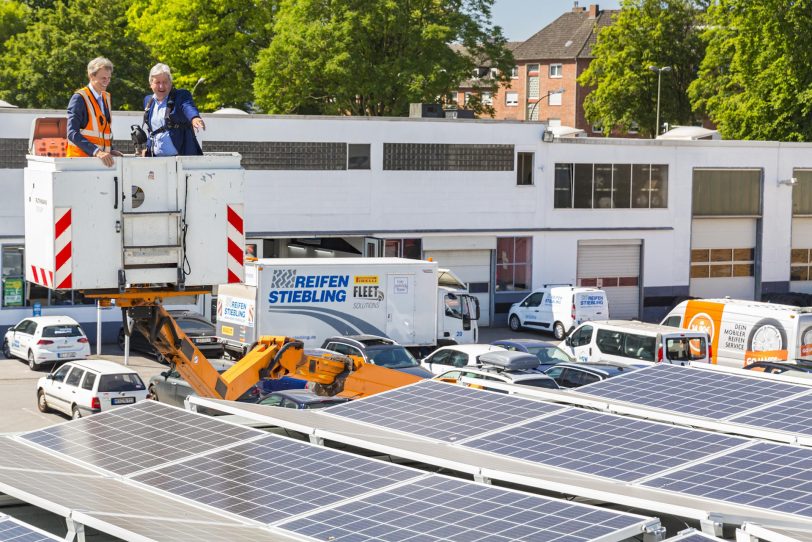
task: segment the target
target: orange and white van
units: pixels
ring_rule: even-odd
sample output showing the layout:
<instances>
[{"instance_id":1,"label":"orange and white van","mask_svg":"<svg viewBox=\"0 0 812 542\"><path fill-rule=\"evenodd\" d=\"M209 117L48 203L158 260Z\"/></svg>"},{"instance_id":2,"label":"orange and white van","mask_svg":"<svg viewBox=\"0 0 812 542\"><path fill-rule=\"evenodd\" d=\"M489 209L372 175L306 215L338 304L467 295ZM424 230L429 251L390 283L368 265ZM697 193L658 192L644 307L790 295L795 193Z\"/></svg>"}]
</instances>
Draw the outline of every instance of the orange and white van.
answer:
<instances>
[{"instance_id":1,"label":"orange and white van","mask_svg":"<svg viewBox=\"0 0 812 542\"><path fill-rule=\"evenodd\" d=\"M726 299L699 299L685 301L676 306L663 320L663 324L707 332L711 338L712 352L711 363L740 368L753 361L786 361L803 360L812 361L812 309L746 300Z\"/></svg>"}]
</instances>

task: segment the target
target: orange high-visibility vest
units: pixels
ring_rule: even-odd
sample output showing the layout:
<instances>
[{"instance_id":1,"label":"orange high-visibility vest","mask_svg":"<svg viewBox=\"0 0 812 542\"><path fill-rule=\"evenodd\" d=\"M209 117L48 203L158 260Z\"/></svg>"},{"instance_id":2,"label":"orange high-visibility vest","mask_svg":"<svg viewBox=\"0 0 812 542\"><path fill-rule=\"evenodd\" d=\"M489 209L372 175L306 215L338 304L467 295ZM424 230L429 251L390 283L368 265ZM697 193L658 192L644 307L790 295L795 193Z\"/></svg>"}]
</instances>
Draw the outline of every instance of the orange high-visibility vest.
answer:
<instances>
[{"instance_id":1,"label":"orange high-visibility vest","mask_svg":"<svg viewBox=\"0 0 812 542\"><path fill-rule=\"evenodd\" d=\"M112 133L110 124L92 92L89 87L85 87L76 91L84 100L88 114L88 121L85 127L79 131L88 141L99 147L102 151L110 152L112 147ZM67 157L87 157L88 155L79 147L69 141L67 148ZM108 92L102 91L102 96L108 112L111 112L111 98Z\"/></svg>"}]
</instances>

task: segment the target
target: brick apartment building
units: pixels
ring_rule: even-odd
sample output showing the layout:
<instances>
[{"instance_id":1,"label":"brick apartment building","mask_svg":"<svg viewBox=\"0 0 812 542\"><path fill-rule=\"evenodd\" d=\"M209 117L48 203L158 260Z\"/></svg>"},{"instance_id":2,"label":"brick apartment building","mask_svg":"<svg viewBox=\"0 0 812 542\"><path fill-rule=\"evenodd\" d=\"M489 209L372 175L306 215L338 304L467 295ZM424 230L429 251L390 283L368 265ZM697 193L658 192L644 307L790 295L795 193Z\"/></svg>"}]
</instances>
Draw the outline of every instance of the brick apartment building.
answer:
<instances>
[{"instance_id":1,"label":"brick apartment building","mask_svg":"<svg viewBox=\"0 0 812 542\"><path fill-rule=\"evenodd\" d=\"M523 42L512 42L508 44L516 60L509 87L501 86L494 95L482 94L482 102L493 104L496 119L525 120L539 120L554 126L560 125L580 128L591 134L592 126L585 120L583 104L588 89L579 85L576 78L588 67L592 57L592 49L600 29L611 24L611 18L618 10L600 10L598 4L592 4L588 8L576 6ZM457 104L465 104L468 95L478 92L476 79L463 82L457 93ZM494 77L494 69L484 66L478 70L478 78Z\"/></svg>"}]
</instances>

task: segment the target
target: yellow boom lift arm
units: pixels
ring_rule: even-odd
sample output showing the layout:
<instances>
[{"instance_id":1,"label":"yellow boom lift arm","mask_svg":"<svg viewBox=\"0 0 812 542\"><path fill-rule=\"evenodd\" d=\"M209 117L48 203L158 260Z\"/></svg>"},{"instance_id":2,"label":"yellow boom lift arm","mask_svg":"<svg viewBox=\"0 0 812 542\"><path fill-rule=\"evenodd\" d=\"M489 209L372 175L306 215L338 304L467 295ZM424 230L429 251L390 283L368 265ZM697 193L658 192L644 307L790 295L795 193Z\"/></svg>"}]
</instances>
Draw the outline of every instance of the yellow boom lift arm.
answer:
<instances>
[{"instance_id":1,"label":"yellow boom lift arm","mask_svg":"<svg viewBox=\"0 0 812 542\"><path fill-rule=\"evenodd\" d=\"M182 293L145 291L116 294L94 294L90 296L108 300L115 299L117 305L125 311L125 333L129 333L126 315L132 319L133 325L150 343L179 373L199 396L235 400L262 379L289 376L315 383L314 390L317 394L327 396L339 395L352 398L359 398L420 381L419 377L367 363L361 358L343 355L325 350L305 351L301 342L285 336L263 336L245 356L221 375L187 336L161 303L163 296L178 295ZM185 295L204 292L181 292Z\"/></svg>"}]
</instances>

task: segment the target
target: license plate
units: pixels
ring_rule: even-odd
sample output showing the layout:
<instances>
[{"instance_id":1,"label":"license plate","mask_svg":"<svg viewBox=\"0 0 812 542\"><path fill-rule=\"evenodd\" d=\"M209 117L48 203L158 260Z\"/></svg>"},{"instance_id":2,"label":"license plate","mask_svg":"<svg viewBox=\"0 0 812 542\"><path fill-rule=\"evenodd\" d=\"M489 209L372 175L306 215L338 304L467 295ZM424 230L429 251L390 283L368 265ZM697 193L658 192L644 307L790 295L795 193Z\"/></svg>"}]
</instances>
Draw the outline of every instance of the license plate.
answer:
<instances>
[{"instance_id":1,"label":"license plate","mask_svg":"<svg viewBox=\"0 0 812 542\"><path fill-rule=\"evenodd\" d=\"M59 352L58 354L58 358L68 358L73 356L74 355L73 352Z\"/></svg>"},{"instance_id":2,"label":"license plate","mask_svg":"<svg viewBox=\"0 0 812 542\"><path fill-rule=\"evenodd\" d=\"M111 404L116 405L131 404L135 403L135 397L122 397L118 398L112 398L111 400Z\"/></svg>"}]
</instances>

